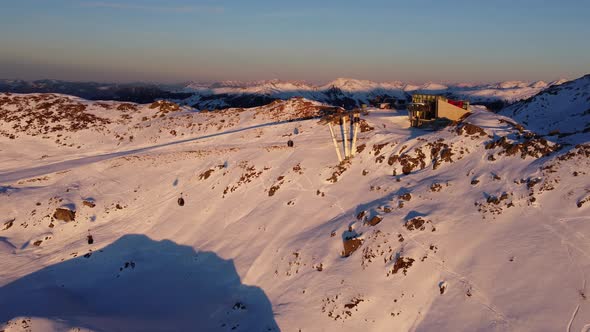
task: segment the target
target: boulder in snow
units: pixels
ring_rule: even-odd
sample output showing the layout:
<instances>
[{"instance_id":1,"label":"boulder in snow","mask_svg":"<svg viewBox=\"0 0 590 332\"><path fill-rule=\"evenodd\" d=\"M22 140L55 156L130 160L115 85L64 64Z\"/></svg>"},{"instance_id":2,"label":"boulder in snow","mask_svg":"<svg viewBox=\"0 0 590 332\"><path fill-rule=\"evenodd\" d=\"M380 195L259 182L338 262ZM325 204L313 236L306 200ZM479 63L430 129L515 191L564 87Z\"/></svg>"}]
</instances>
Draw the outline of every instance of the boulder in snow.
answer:
<instances>
[{"instance_id":1,"label":"boulder in snow","mask_svg":"<svg viewBox=\"0 0 590 332\"><path fill-rule=\"evenodd\" d=\"M75 219L75 211L71 210L67 208L57 208L53 215L53 218L67 222L74 221Z\"/></svg>"}]
</instances>

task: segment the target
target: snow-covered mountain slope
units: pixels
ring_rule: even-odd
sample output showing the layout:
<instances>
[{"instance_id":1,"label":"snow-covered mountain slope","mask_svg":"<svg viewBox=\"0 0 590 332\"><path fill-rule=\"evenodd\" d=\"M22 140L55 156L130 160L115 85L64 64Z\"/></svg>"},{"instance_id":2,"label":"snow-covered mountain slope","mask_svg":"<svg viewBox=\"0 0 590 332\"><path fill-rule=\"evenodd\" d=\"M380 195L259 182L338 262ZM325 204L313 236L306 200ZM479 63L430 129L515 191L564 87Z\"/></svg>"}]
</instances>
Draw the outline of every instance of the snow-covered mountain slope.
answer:
<instances>
[{"instance_id":1,"label":"snow-covered mountain slope","mask_svg":"<svg viewBox=\"0 0 590 332\"><path fill-rule=\"evenodd\" d=\"M590 131L590 74L578 79L557 86L553 86L530 98L510 106L503 110L502 114L512 117L540 134L553 134L565 137L573 135L583 141L585 140L586 136Z\"/></svg>"},{"instance_id":2,"label":"snow-covered mountain slope","mask_svg":"<svg viewBox=\"0 0 590 332\"><path fill-rule=\"evenodd\" d=\"M166 103L147 105L90 102L64 96L28 95L1 95L2 124L0 174L0 331L93 330L155 331L172 330L232 331L476 331L584 331L590 323L586 279L590 271L590 176L590 134L585 133L584 145L561 147L530 132L511 119L475 106L466 121L433 132L409 127L406 112L371 110L365 116L355 156L339 165L327 124L314 118L330 110L323 104L297 98L251 109L230 109L220 112L198 112Z\"/></svg>"},{"instance_id":3,"label":"snow-covered mountain slope","mask_svg":"<svg viewBox=\"0 0 590 332\"><path fill-rule=\"evenodd\" d=\"M224 82L211 84L195 83L189 83L179 92L186 93L195 93L195 95L181 102L202 109L226 108L237 105L248 106L262 105L274 99L287 99L298 96L338 106L354 107L363 104L369 104L387 98L406 100L410 94L418 92L444 94L457 98L467 99L474 103L490 103L495 102L510 103L531 97L549 86L563 83L563 81L556 81L549 84L541 81L533 82L510 81L492 84L443 84L431 82L420 85L415 85L398 82L379 83L366 80L359 80L347 78L340 78L320 86L316 86L302 82L284 82L280 80L248 82Z\"/></svg>"},{"instance_id":4,"label":"snow-covered mountain slope","mask_svg":"<svg viewBox=\"0 0 590 332\"><path fill-rule=\"evenodd\" d=\"M130 103L106 102L94 102L64 95L48 94L21 95L17 94L0 94L0 136L11 139L10 143L21 148L3 152L3 164L0 169L5 171L9 168L47 164L57 161L63 155L80 157L101 155L114 156L120 151L138 150L166 144L180 140L190 140L196 137L205 138L209 135L216 135L221 131L234 129L249 118L264 120L287 121L320 114L328 106L299 98L272 103L263 110L253 109L248 112L249 116L239 116L245 109L227 109L214 112L198 112L193 109L165 101L160 101L144 105Z\"/></svg>"}]
</instances>

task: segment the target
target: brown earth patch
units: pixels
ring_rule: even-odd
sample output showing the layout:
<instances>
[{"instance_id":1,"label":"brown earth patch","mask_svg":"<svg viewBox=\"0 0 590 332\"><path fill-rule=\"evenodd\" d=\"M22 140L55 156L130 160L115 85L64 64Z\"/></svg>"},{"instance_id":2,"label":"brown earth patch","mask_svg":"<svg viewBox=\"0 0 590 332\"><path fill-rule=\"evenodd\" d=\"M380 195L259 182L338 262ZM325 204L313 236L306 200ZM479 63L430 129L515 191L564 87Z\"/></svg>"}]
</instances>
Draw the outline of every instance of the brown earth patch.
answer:
<instances>
[{"instance_id":1,"label":"brown earth patch","mask_svg":"<svg viewBox=\"0 0 590 332\"><path fill-rule=\"evenodd\" d=\"M362 211L355 217L360 221L365 220L365 218L367 215L367 211Z\"/></svg>"},{"instance_id":2,"label":"brown earth patch","mask_svg":"<svg viewBox=\"0 0 590 332\"><path fill-rule=\"evenodd\" d=\"M410 193L406 193L401 195L398 197L402 200L406 201L410 201L412 199L412 195Z\"/></svg>"},{"instance_id":3,"label":"brown earth patch","mask_svg":"<svg viewBox=\"0 0 590 332\"><path fill-rule=\"evenodd\" d=\"M363 240L358 238L346 238L348 239L344 239L343 244L344 249L342 253L342 257L348 257L352 255L356 250L360 248L363 243Z\"/></svg>"},{"instance_id":4,"label":"brown earth patch","mask_svg":"<svg viewBox=\"0 0 590 332\"><path fill-rule=\"evenodd\" d=\"M13 134L5 131L0 131L0 135L8 137L12 136L16 133L24 133L32 136L45 135L54 132L74 132L93 128L99 130L104 129L105 125L111 123L109 119L100 117L88 112L86 105L73 100L71 98L59 96L51 94L41 94L37 95L11 96L0 96L0 121L12 124Z\"/></svg>"},{"instance_id":5,"label":"brown earth patch","mask_svg":"<svg viewBox=\"0 0 590 332\"><path fill-rule=\"evenodd\" d=\"M122 111L136 111L138 110L137 105L129 103L122 103L117 106L117 110Z\"/></svg>"},{"instance_id":6,"label":"brown earth patch","mask_svg":"<svg viewBox=\"0 0 590 332\"><path fill-rule=\"evenodd\" d=\"M268 195L269 197L274 196L275 192L279 190L281 186L284 182L284 176L280 176L277 178L277 182L268 190Z\"/></svg>"},{"instance_id":7,"label":"brown earth patch","mask_svg":"<svg viewBox=\"0 0 590 332\"><path fill-rule=\"evenodd\" d=\"M179 111L180 107L178 104L168 101L164 100L160 100L153 103L148 107L151 109L159 109L159 113L164 114L171 112Z\"/></svg>"},{"instance_id":8,"label":"brown earth patch","mask_svg":"<svg viewBox=\"0 0 590 332\"><path fill-rule=\"evenodd\" d=\"M366 144L362 144L362 145L357 146L356 151L357 154L359 154L363 152L366 147Z\"/></svg>"},{"instance_id":9,"label":"brown earth patch","mask_svg":"<svg viewBox=\"0 0 590 332\"><path fill-rule=\"evenodd\" d=\"M223 196L224 198L228 193L236 191L240 187L245 184L251 183L255 179L262 175L263 171L257 171L255 166L250 166L245 162L240 163L240 167L244 169L244 173L243 173L238 181L235 185L228 186L224 189ZM269 169L268 167L263 170Z\"/></svg>"},{"instance_id":10,"label":"brown earth patch","mask_svg":"<svg viewBox=\"0 0 590 332\"><path fill-rule=\"evenodd\" d=\"M57 208L53 215L53 218L67 222L74 221L75 219L75 211L65 208Z\"/></svg>"},{"instance_id":11,"label":"brown earth patch","mask_svg":"<svg viewBox=\"0 0 590 332\"><path fill-rule=\"evenodd\" d=\"M431 220L426 220L421 217L416 217L407 221L404 225L409 231L417 230L424 231L426 227L424 226L427 224L431 224Z\"/></svg>"},{"instance_id":12,"label":"brown earth patch","mask_svg":"<svg viewBox=\"0 0 590 332\"><path fill-rule=\"evenodd\" d=\"M426 156L423 152L421 148L415 148L414 151L416 156L412 156L407 153L402 154L401 156L397 155L391 155L388 161L388 164L392 165L398 162L402 167L402 172L405 176L409 174L416 169L424 169L426 166Z\"/></svg>"},{"instance_id":13,"label":"brown earth patch","mask_svg":"<svg viewBox=\"0 0 590 332\"><path fill-rule=\"evenodd\" d=\"M582 207L585 203L590 202L590 196L587 196L579 200L576 204L576 205L578 208L582 208Z\"/></svg>"},{"instance_id":14,"label":"brown earth patch","mask_svg":"<svg viewBox=\"0 0 590 332\"><path fill-rule=\"evenodd\" d=\"M442 185L439 183L434 183L430 186L430 190L433 192L440 192L442 189Z\"/></svg>"},{"instance_id":15,"label":"brown earth patch","mask_svg":"<svg viewBox=\"0 0 590 332\"><path fill-rule=\"evenodd\" d=\"M504 136L494 141L490 142L485 145L485 148L489 150L493 149L500 148L499 155L514 156L520 156L523 160L528 156L535 158L540 158L546 156L559 149L559 145L550 143L546 140L542 138L528 138L521 142L509 142L507 137Z\"/></svg>"},{"instance_id":16,"label":"brown earth patch","mask_svg":"<svg viewBox=\"0 0 590 332\"><path fill-rule=\"evenodd\" d=\"M412 266L415 260L413 258L400 256L395 260L395 262L390 274L397 274L400 270L404 275L408 275L407 274L408 269Z\"/></svg>"},{"instance_id":17,"label":"brown earth patch","mask_svg":"<svg viewBox=\"0 0 590 332\"><path fill-rule=\"evenodd\" d=\"M14 223L14 222L16 219L14 218L12 219L5 222L4 222L3 226L4 224L4 229L2 230L6 230L12 227Z\"/></svg>"},{"instance_id":18,"label":"brown earth patch","mask_svg":"<svg viewBox=\"0 0 590 332\"><path fill-rule=\"evenodd\" d=\"M85 206L92 208L93 208L97 205L92 201L88 200L85 200L81 203Z\"/></svg>"},{"instance_id":19,"label":"brown earth patch","mask_svg":"<svg viewBox=\"0 0 590 332\"><path fill-rule=\"evenodd\" d=\"M360 132L363 133L368 132L374 130L374 127L370 126L366 120L362 119L361 119L359 123L360 123Z\"/></svg>"},{"instance_id":20,"label":"brown earth patch","mask_svg":"<svg viewBox=\"0 0 590 332\"><path fill-rule=\"evenodd\" d=\"M462 135L470 136L472 135L487 136L487 134L484 129L478 126L468 123L463 123L458 126L457 127L457 131L456 129L457 134Z\"/></svg>"},{"instance_id":21,"label":"brown earth patch","mask_svg":"<svg viewBox=\"0 0 590 332\"><path fill-rule=\"evenodd\" d=\"M199 175L199 180L205 180L209 178L216 170L223 169L224 167L224 165L219 165L214 168L212 168L203 172Z\"/></svg>"},{"instance_id":22,"label":"brown earth patch","mask_svg":"<svg viewBox=\"0 0 590 332\"><path fill-rule=\"evenodd\" d=\"M388 145L388 143L385 143L381 144L374 144L372 149L375 156L378 156L381 152L381 151L384 147Z\"/></svg>"},{"instance_id":23,"label":"brown earth patch","mask_svg":"<svg viewBox=\"0 0 590 332\"><path fill-rule=\"evenodd\" d=\"M367 224L371 226L375 226L380 223L383 219L383 217L377 215L373 217L368 221L367 220Z\"/></svg>"},{"instance_id":24,"label":"brown earth patch","mask_svg":"<svg viewBox=\"0 0 590 332\"><path fill-rule=\"evenodd\" d=\"M346 160L345 160L333 168L334 170L330 178L326 179L326 181L328 181L332 183L336 183L341 175L346 171L348 166L350 165L350 161Z\"/></svg>"}]
</instances>

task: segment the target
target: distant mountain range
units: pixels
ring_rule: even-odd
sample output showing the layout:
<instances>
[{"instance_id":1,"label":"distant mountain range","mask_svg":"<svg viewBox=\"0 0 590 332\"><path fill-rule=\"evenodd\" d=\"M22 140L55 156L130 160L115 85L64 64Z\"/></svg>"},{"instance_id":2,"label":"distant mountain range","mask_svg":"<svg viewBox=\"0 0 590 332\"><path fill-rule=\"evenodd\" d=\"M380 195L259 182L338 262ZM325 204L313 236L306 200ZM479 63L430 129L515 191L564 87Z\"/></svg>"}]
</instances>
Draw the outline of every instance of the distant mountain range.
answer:
<instances>
[{"instance_id":1,"label":"distant mountain range","mask_svg":"<svg viewBox=\"0 0 590 332\"><path fill-rule=\"evenodd\" d=\"M169 87L160 85L141 83L131 83L121 84L89 82L77 82L54 80L38 80L34 81L14 80L4 79L0 81L0 92L23 93L54 93L65 94L79 97L90 100L105 100L124 101L140 103L150 103L156 100L163 99L182 99L190 97L193 94L183 93L174 93L170 91L175 87Z\"/></svg>"},{"instance_id":2,"label":"distant mountain range","mask_svg":"<svg viewBox=\"0 0 590 332\"><path fill-rule=\"evenodd\" d=\"M346 78L340 78L326 84L318 86L301 82L281 81L277 80L248 82L239 82L231 81L208 84L196 82L187 83L179 92L194 93L194 96L184 101L198 108L209 108L243 107L260 106L256 103L262 99L286 99L298 96L334 105L343 106L348 108L377 102L388 99L409 99L412 93L418 92L443 94L453 98L466 99L474 103L490 105L497 104L501 106L528 98L551 86L563 84L567 80L560 80L548 83L541 81L532 82L514 81L509 81L490 84L470 84L466 83L450 84L443 84L431 82L419 86L398 81L393 82L379 83L371 81ZM247 105L236 105L244 102Z\"/></svg>"},{"instance_id":3,"label":"distant mountain range","mask_svg":"<svg viewBox=\"0 0 590 332\"><path fill-rule=\"evenodd\" d=\"M568 80L560 80L548 83L543 81L530 82L510 81L488 84L477 84L465 83L445 84L430 82L420 85L409 84L399 81L380 83L371 81L346 78L340 78L323 85L315 85L298 81L283 81L277 80L246 82L234 81L212 82L190 82L182 84L170 85L138 83L116 84L89 82L72 82L53 80L26 81L18 80L0 80L0 92L25 93L59 93L77 96L91 100L105 100L128 101L140 103L149 103L163 98L200 109L222 109L234 107L243 108L262 106L277 100L284 100L295 97L300 97L328 104L352 108L365 104L373 104L386 101L408 100L412 94L417 92L443 94L451 98L468 100L472 103L483 104L493 109L498 110L511 103L529 98L549 87L562 84Z\"/></svg>"}]
</instances>

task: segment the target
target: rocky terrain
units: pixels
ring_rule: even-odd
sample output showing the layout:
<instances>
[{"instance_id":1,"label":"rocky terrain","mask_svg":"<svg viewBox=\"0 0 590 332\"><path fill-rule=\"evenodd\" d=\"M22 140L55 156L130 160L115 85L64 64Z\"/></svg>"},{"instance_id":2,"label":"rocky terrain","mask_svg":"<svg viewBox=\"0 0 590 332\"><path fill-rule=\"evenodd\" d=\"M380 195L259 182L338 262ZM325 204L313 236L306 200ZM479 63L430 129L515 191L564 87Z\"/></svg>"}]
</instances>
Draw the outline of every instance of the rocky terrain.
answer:
<instances>
[{"instance_id":1,"label":"rocky terrain","mask_svg":"<svg viewBox=\"0 0 590 332\"><path fill-rule=\"evenodd\" d=\"M590 134L588 130L588 76L547 89L496 114L480 105L471 106L471 116L436 131L410 128L406 111L370 109L361 115L363 124L354 156L339 164L325 116L339 110L325 102L301 98L280 98L264 106L207 111L168 101L143 104L86 100L59 94L0 94L0 295L0 330L11 331L113 331L211 330L216 331L474 331L587 331L590 325L586 277L590 272ZM338 145L344 142L337 126Z\"/></svg>"}]
</instances>

